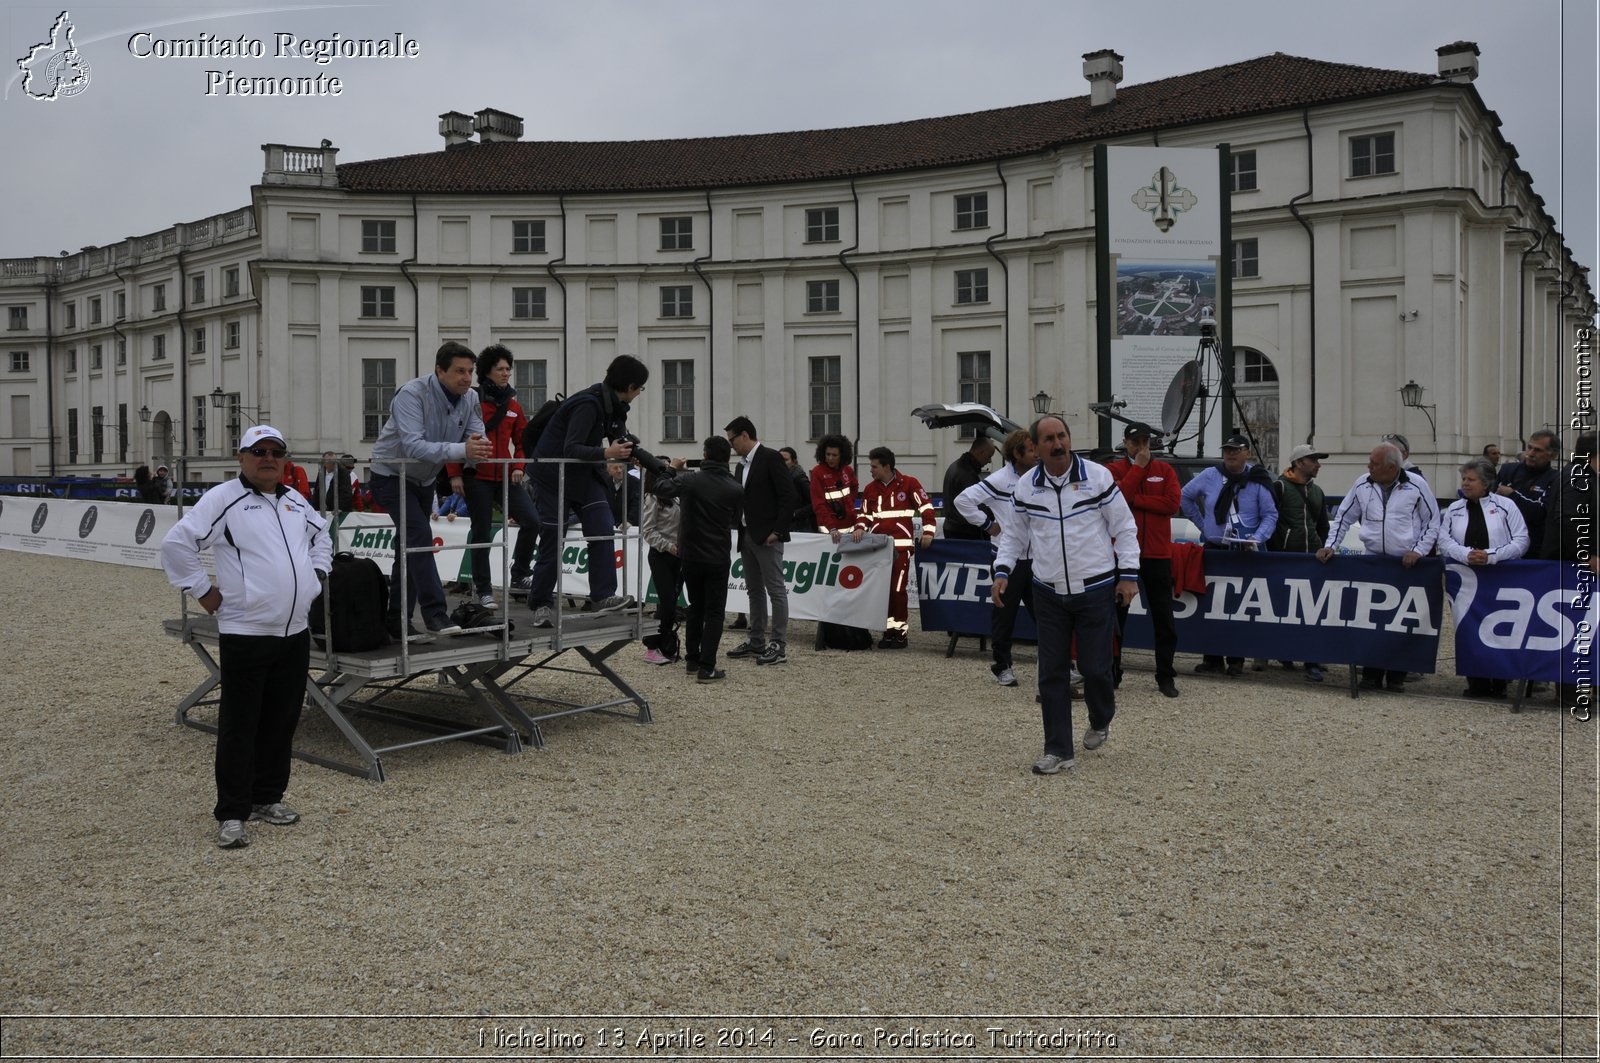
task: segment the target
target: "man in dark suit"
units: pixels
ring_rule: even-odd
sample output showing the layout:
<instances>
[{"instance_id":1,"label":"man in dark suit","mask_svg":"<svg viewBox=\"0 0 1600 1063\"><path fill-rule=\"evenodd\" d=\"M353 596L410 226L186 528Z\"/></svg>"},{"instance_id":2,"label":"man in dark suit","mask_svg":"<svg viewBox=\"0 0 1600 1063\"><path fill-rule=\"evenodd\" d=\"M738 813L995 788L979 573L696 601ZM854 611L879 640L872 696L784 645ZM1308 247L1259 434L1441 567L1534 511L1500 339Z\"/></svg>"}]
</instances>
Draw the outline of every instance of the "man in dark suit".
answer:
<instances>
[{"instance_id":1,"label":"man in dark suit","mask_svg":"<svg viewBox=\"0 0 1600 1063\"><path fill-rule=\"evenodd\" d=\"M725 435L741 459L738 476L744 491L744 509L738 539L749 602L749 629L747 642L728 651L729 658L755 657L757 665L785 663L788 614L788 597L783 575L784 543L789 539L792 515L796 502L790 474L779 452L759 444L756 428L748 416L738 416L725 427ZM769 601L771 610L770 640L767 626Z\"/></svg>"},{"instance_id":2,"label":"man in dark suit","mask_svg":"<svg viewBox=\"0 0 1600 1063\"><path fill-rule=\"evenodd\" d=\"M345 514L353 509L353 486L349 473L344 470L334 452L326 450L322 456L321 468L313 479L310 499L314 508L320 512L333 511Z\"/></svg>"}]
</instances>

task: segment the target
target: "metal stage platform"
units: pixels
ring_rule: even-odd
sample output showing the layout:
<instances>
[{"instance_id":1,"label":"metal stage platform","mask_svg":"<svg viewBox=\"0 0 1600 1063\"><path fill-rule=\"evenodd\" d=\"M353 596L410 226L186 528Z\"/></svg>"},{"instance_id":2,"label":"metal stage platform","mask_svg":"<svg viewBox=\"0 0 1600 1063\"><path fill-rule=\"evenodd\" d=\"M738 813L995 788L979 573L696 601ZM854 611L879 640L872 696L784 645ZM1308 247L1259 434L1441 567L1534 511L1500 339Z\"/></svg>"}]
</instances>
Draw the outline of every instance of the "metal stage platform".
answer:
<instances>
[{"instance_id":1,"label":"metal stage platform","mask_svg":"<svg viewBox=\"0 0 1600 1063\"><path fill-rule=\"evenodd\" d=\"M641 616L637 607L626 612L593 616L565 610L555 628L533 629L526 611L516 618L519 630L506 636L498 625L424 643L395 644L374 651L330 653L313 639L306 695L336 727L360 760L355 764L302 749L298 739L294 754L299 759L380 782L385 778L384 754L454 739L500 746L508 754L521 753L525 742L539 749L545 742L540 722L585 712L598 712L651 723L649 702L605 663L619 650L641 638ZM163 622L165 632L187 644L207 669L207 676L177 705L176 723L215 734L216 723L190 715L196 707L216 705L220 674L216 620L211 616L192 614ZM542 696L536 686L542 672L603 678L617 696L588 704ZM360 727L371 720L430 733L428 737L376 747ZM395 704L394 694L404 690L428 699L423 706ZM437 675L446 686L427 687L417 681Z\"/></svg>"}]
</instances>

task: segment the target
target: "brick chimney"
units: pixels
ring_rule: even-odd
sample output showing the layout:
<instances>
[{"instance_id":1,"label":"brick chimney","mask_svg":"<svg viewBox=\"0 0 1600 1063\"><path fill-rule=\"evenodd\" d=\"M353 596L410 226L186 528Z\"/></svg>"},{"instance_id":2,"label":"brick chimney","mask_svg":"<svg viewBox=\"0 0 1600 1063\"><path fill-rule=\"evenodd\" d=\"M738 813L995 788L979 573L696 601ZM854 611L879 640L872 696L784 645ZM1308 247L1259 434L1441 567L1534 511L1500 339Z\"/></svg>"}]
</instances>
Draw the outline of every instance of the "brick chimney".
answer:
<instances>
[{"instance_id":1,"label":"brick chimney","mask_svg":"<svg viewBox=\"0 0 1600 1063\"><path fill-rule=\"evenodd\" d=\"M1099 51L1083 54L1083 75L1089 81L1091 90L1091 106L1097 108L1112 103L1115 98L1117 84L1123 79L1122 56L1111 49L1103 49Z\"/></svg>"},{"instance_id":2,"label":"brick chimney","mask_svg":"<svg viewBox=\"0 0 1600 1063\"><path fill-rule=\"evenodd\" d=\"M441 136L445 139L447 148L457 147L470 142L473 130L473 120L471 116L459 112L451 111L440 115L438 129Z\"/></svg>"},{"instance_id":3,"label":"brick chimney","mask_svg":"<svg viewBox=\"0 0 1600 1063\"><path fill-rule=\"evenodd\" d=\"M481 143L514 142L520 140L523 133L523 118L498 110L486 108L475 113L475 127Z\"/></svg>"},{"instance_id":4,"label":"brick chimney","mask_svg":"<svg viewBox=\"0 0 1600 1063\"><path fill-rule=\"evenodd\" d=\"M1478 57L1481 53L1476 43L1468 41L1459 41L1436 49L1438 65L1438 78L1458 83L1469 83L1475 80L1479 72Z\"/></svg>"}]
</instances>

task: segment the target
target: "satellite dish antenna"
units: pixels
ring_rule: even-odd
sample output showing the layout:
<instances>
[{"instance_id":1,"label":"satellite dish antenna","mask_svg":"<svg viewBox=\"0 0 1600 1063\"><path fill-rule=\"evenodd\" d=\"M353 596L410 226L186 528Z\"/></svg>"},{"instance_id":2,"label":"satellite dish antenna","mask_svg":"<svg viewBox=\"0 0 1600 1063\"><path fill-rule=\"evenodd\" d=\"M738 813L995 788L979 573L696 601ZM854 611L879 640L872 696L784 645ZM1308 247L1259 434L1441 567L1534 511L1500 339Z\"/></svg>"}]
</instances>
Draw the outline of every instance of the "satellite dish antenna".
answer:
<instances>
[{"instance_id":1,"label":"satellite dish antenna","mask_svg":"<svg viewBox=\"0 0 1600 1063\"><path fill-rule=\"evenodd\" d=\"M1198 360L1191 360L1182 366L1169 385L1162 405L1161 418L1163 435L1169 438L1177 436L1191 415L1201 387L1202 367Z\"/></svg>"}]
</instances>

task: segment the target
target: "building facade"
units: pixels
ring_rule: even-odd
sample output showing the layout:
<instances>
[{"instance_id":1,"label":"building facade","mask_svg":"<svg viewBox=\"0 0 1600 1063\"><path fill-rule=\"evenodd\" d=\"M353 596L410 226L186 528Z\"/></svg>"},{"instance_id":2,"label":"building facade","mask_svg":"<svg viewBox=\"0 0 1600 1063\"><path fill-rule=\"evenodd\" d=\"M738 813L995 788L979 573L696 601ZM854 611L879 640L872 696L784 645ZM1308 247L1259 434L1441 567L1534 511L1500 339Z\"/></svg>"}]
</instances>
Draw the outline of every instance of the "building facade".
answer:
<instances>
[{"instance_id":1,"label":"building facade","mask_svg":"<svg viewBox=\"0 0 1600 1063\"><path fill-rule=\"evenodd\" d=\"M440 116L441 151L338 165L336 148L267 145L265 171L247 209L78 255L4 262L0 298L9 311L0 435L12 475L122 472L170 453L193 454L191 478L224 475L239 425L270 416L299 454L369 449L397 384L428 370L439 342L510 346L525 407L593 383L616 353L637 354L653 375L629 422L651 451L688 455L736 414L750 414L766 440L800 449L829 431L893 448L907 472L935 480L964 443L924 428L909 412L926 401L985 401L1025 423L1038 395L1066 415L1080 447L1103 435L1087 404L1107 397L1097 376L1093 145L1229 146L1232 153L1232 342L1238 391L1270 462L1305 438L1333 454L1325 478L1342 487L1381 433L1403 431L1429 479L1444 490L1461 459L1493 441L1511 450L1535 428L1566 425L1577 380L1567 349L1596 312L1593 293L1475 87L1479 49L1464 42L1438 49L1438 72L1418 75L1277 55L1122 89L1116 52L1085 56L1089 96L916 122L797 133L625 143L527 143L516 116L493 110ZM1438 421L1402 404L1400 388L1419 382Z\"/></svg>"}]
</instances>

